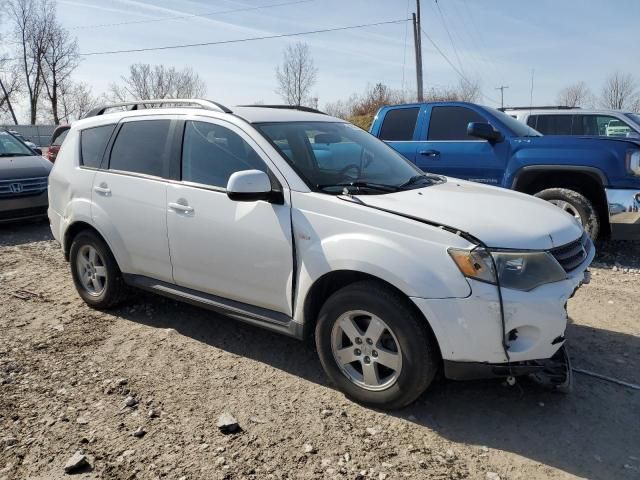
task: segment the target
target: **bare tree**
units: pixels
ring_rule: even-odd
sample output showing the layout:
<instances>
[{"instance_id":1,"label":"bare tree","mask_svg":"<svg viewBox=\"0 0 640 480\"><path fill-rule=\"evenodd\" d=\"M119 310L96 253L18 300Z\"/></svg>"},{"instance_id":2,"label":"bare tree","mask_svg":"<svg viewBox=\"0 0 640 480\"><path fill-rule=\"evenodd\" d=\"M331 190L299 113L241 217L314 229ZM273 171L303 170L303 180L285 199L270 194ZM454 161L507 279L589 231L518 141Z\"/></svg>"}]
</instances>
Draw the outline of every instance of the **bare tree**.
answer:
<instances>
[{"instance_id":1,"label":"bare tree","mask_svg":"<svg viewBox=\"0 0 640 480\"><path fill-rule=\"evenodd\" d=\"M179 71L174 67L168 67L164 65L134 64L130 66L129 76L122 76L122 85L112 84L110 88L110 96L112 100L119 101L172 98L198 98L206 95L206 86L203 80L190 67Z\"/></svg>"},{"instance_id":2,"label":"bare tree","mask_svg":"<svg viewBox=\"0 0 640 480\"><path fill-rule=\"evenodd\" d=\"M22 79L26 88L30 112L30 124L36 124L38 103L43 85L43 73L45 62L44 58L47 50L49 38L48 32L49 28L48 15L55 10L55 5L49 0L9 0L8 5L8 11L13 27L13 36L18 46L18 62Z\"/></svg>"},{"instance_id":3,"label":"bare tree","mask_svg":"<svg viewBox=\"0 0 640 480\"><path fill-rule=\"evenodd\" d=\"M311 97L311 91L317 80L317 69L311 56L308 45L299 41L297 44L288 46L284 52L282 65L276 67L276 75L278 86L276 91L287 104L299 106L312 104L313 100Z\"/></svg>"},{"instance_id":4,"label":"bare tree","mask_svg":"<svg viewBox=\"0 0 640 480\"><path fill-rule=\"evenodd\" d=\"M558 94L556 101L558 105L569 107L571 108L589 106L593 103L593 95L585 82L581 81L563 88Z\"/></svg>"},{"instance_id":5,"label":"bare tree","mask_svg":"<svg viewBox=\"0 0 640 480\"><path fill-rule=\"evenodd\" d=\"M603 87L601 97L602 107L621 110L628 107L636 95L637 85L636 79L630 74L626 73L616 72L607 79Z\"/></svg>"},{"instance_id":6,"label":"bare tree","mask_svg":"<svg viewBox=\"0 0 640 480\"><path fill-rule=\"evenodd\" d=\"M18 124L17 116L15 112L14 105L17 96L20 92L20 76L15 66L11 65L6 57L4 58L0 58L0 115L4 116L9 114L14 124Z\"/></svg>"},{"instance_id":7,"label":"bare tree","mask_svg":"<svg viewBox=\"0 0 640 480\"><path fill-rule=\"evenodd\" d=\"M456 101L475 102L479 101L481 94L480 83L476 80L470 81L463 79L461 79L457 86L434 87L427 91L425 95L425 101Z\"/></svg>"},{"instance_id":8,"label":"bare tree","mask_svg":"<svg viewBox=\"0 0 640 480\"><path fill-rule=\"evenodd\" d=\"M81 118L92 109L96 107L101 103L106 103L93 95L91 89L87 83L75 83L68 80L60 84L59 93L60 120L65 123L69 123L74 120Z\"/></svg>"},{"instance_id":9,"label":"bare tree","mask_svg":"<svg viewBox=\"0 0 640 480\"><path fill-rule=\"evenodd\" d=\"M77 39L72 37L67 30L60 25L57 21L54 8L48 19L49 25L47 46L44 57L43 81L48 99L49 98L54 124L60 124L59 106L61 91L64 84L70 83L70 77L77 66L79 61Z\"/></svg>"}]
</instances>

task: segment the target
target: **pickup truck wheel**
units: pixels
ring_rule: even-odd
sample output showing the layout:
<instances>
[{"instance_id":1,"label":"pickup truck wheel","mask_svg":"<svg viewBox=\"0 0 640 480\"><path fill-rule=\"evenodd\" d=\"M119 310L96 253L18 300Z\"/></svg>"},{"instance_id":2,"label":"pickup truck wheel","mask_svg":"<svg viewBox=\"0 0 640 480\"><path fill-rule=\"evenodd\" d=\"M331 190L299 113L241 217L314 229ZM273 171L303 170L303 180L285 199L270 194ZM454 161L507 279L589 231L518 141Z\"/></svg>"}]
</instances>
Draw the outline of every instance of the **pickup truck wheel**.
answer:
<instances>
[{"instance_id":1,"label":"pickup truck wheel","mask_svg":"<svg viewBox=\"0 0 640 480\"><path fill-rule=\"evenodd\" d=\"M331 381L350 398L360 403L378 408L393 409L404 407L417 399L432 382L439 366L436 342L421 316L411 308L406 298L375 281L363 281L349 285L331 295L321 309L316 327L315 336L317 350L324 369Z\"/></svg>"},{"instance_id":2,"label":"pickup truck wheel","mask_svg":"<svg viewBox=\"0 0 640 480\"><path fill-rule=\"evenodd\" d=\"M600 224L600 219L597 211L592 202L583 195L573 190L562 188L551 188L540 191L534 195L537 197L546 200L564 210L579 220L590 237L595 240L599 234Z\"/></svg>"},{"instance_id":3,"label":"pickup truck wheel","mask_svg":"<svg viewBox=\"0 0 640 480\"><path fill-rule=\"evenodd\" d=\"M73 281L80 296L89 306L98 309L105 309L117 306L126 297L126 288L121 273L113 256L105 242L91 231L83 231L74 238L70 249L69 258Z\"/></svg>"}]
</instances>

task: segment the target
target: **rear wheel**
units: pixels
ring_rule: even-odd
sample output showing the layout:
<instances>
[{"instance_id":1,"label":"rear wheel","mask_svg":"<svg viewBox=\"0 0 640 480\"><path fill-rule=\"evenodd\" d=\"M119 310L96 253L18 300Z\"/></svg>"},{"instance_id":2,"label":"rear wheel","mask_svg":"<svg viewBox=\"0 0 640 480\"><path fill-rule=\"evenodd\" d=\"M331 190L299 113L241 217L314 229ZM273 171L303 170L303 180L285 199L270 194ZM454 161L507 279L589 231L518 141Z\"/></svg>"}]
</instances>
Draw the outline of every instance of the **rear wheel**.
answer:
<instances>
[{"instance_id":1,"label":"rear wheel","mask_svg":"<svg viewBox=\"0 0 640 480\"><path fill-rule=\"evenodd\" d=\"M594 241L598 236L601 224L598 212L591 201L579 192L564 188L550 188L541 191L535 194L536 197L546 200L564 210L578 220Z\"/></svg>"},{"instance_id":2,"label":"rear wheel","mask_svg":"<svg viewBox=\"0 0 640 480\"><path fill-rule=\"evenodd\" d=\"M83 231L74 238L70 250L69 258L74 284L81 298L90 306L99 309L104 309L117 306L126 297L126 288L121 273L113 256L105 242L97 235L91 231Z\"/></svg>"},{"instance_id":3,"label":"rear wheel","mask_svg":"<svg viewBox=\"0 0 640 480\"><path fill-rule=\"evenodd\" d=\"M320 312L316 329L316 345L321 362L329 378L351 399L370 406L390 409L401 408L415 401L432 382L438 367L438 352L436 343L423 318L411 308L408 300L385 286L373 281L365 281L352 284L334 293L325 303Z\"/></svg>"}]
</instances>

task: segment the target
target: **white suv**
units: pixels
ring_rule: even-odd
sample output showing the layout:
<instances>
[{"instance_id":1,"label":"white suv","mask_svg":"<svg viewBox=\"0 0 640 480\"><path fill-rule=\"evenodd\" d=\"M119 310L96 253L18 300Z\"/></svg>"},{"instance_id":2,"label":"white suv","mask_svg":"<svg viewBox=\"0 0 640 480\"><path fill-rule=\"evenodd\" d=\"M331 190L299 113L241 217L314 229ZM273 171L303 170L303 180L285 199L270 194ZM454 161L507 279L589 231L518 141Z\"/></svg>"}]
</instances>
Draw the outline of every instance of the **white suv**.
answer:
<instances>
[{"instance_id":1,"label":"white suv","mask_svg":"<svg viewBox=\"0 0 640 480\"><path fill-rule=\"evenodd\" d=\"M574 218L545 201L511 191L424 173L382 142L352 124L314 111L266 106L228 108L205 100L143 101L126 111L109 112L103 107L71 127L50 176L50 219L52 231L70 262L74 282L83 301L95 308L111 308L125 298L126 286L134 286L228 314L234 318L299 338L313 333L320 360L329 378L351 398L369 405L396 409L415 401L441 369L446 377L456 379L529 374L551 386L566 386L570 378L565 349L566 301L586 278L586 270L594 255L593 245Z\"/></svg>"}]
</instances>

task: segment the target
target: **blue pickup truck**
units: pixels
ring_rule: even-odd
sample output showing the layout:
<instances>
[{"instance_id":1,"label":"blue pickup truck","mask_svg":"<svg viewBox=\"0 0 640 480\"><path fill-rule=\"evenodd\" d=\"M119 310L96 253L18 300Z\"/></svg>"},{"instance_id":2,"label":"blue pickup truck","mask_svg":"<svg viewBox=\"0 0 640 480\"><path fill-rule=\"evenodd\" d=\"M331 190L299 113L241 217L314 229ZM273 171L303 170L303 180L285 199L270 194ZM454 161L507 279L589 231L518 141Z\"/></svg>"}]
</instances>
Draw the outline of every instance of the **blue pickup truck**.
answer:
<instances>
[{"instance_id":1,"label":"blue pickup truck","mask_svg":"<svg viewBox=\"0 0 640 480\"><path fill-rule=\"evenodd\" d=\"M369 132L387 143L423 170L430 172L512 189L537 196L555 204L577 218L593 238L640 239L640 140L634 139L591 137L543 136L532 128L495 109L465 102L437 102L388 106L379 109Z\"/></svg>"}]
</instances>

